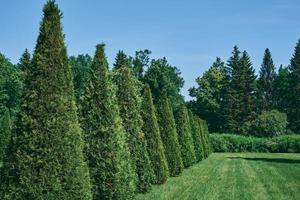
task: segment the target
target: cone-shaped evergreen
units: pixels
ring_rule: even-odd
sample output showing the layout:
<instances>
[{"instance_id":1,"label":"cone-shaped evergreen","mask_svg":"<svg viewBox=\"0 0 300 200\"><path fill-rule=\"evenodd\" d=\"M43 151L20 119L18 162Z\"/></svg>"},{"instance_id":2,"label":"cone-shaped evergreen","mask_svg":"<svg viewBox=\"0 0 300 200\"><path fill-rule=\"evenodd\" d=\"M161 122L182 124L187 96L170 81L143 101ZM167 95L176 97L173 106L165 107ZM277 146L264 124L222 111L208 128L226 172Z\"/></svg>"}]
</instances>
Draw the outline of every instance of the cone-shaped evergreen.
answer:
<instances>
[{"instance_id":1,"label":"cone-shaped evergreen","mask_svg":"<svg viewBox=\"0 0 300 200\"><path fill-rule=\"evenodd\" d=\"M22 55L18 64L18 66L23 72L30 67L31 60L31 56L29 52L28 53L28 49L25 49L24 53Z\"/></svg>"},{"instance_id":2,"label":"cone-shaped evergreen","mask_svg":"<svg viewBox=\"0 0 300 200\"><path fill-rule=\"evenodd\" d=\"M1 106L3 107L0 107L0 167L1 169L1 165L6 149L6 148L10 139L11 135L11 124L9 110L5 107Z\"/></svg>"},{"instance_id":3,"label":"cone-shaped evergreen","mask_svg":"<svg viewBox=\"0 0 300 200\"><path fill-rule=\"evenodd\" d=\"M288 111L288 116L290 124L289 125L292 130L297 133L300 133L300 40L299 40L295 48L295 52L291 60L291 64L289 67L290 72L289 81L290 96L289 100Z\"/></svg>"},{"instance_id":4,"label":"cone-shaped evergreen","mask_svg":"<svg viewBox=\"0 0 300 200\"><path fill-rule=\"evenodd\" d=\"M81 100L81 124L84 132L84 136L86 144L85 153L89 167L93 191L93 199L133 199L135 188L135 173L133 170L130 160L130 155L126 140L125 130L123 128L119 113L115 92L115 88L109 73L108 64L104 51L104 44L100 45L97 45L96 53L91 68L91 70L85 92Z\"/></svg>"},{"instance_id":5,"label":"cone-shaped evergreen","mask_svg":"<svg viewBox=\"0 0 300 200\"><path fill-rule=\"evenodd\" d=\"M204 158L207 158L209 156L210 152L210 146L208 138L208 130L207 125L205 121L201 119L198 119L198 122L201 129L201 138L203 146Z\"/></svg>"},{"instance_id":6,"label":"cone-shaped evergreen","mask_svg":"<svg viewBox=\"0 0 300 200\"><path fill-rule=\"evenodd\" d=\"M196 159L194 147L190 123L187 109L185 105L181 105L176 115L176 125L177 129L178 139L180 145L181 155L184 167L186 168L192 165L196 162Z\"/></svg>"},{"instance_id":7,"label":"cone-shaped evergreen","mask_svg":"<svg viewBox=\"0 0 300 200\"><path fill-rule=\"evenodd\" d=\"M164 146L165 150L165 154L167 159L169 170L171 176L176 176L180 174L183 170L183 164L181 156L180 147L177 136L176 127L175 121L172 109L168 99L167 99L166 95L162 95L161 99L159 100L158 107L158 119L160 128L161 136Z\"/></svg>"},{"instance_id":8,"label":"cone-shaped evergreen","mask_svg":"<svg viewBox=\"0 0 300 200\"><path fill-rule=\"evenodd\" d=\"M196 161L198 162L204 158L203 151L203 145L201 139L201 130L198 122L196 121L198 120L196 116L193 115L191 111L189 111L189 116L191 128L192 135L194 143L194 147L195 151Z\"/></svg>"},{"instance_id":9,"label":"cone-shaped evergreen","mask_svg":"<svg viewBox=\"0 0 300 200\"><path fill-rule=\"evenodd\" d=\"M271 110L274 106L273 102L274 100L274 82L276 77L275 68L272 58L270 50L267 48L264 53L263 62L260 69L258 83L259 103L258 107L260 107L260 111L267 110Z\"/></svg>"},{"instance_id":10,"label":"cone-shaped evergreen","mask_svg":"<svg viewBox=\"0 0 300 200\"><path fill-rule=\"evenodd\" d=\"M153 102L152 95L149 86L145 85L143 92L142 114L143 122L143 127L142 129L145 135L147 142L147 146L149 157L151 161L151 165L155 175L154 184L160 184L166 182L168 175L168 167L164 149L159 129L158 123L155 112L155 108Z\"/></svg>"},{"instance_id":11,"label":"cone-shaped evergreen","mask_svg":"<svg viewBox=\"0 0 300 200\"><path fill-rule=\"evenodd\" d=\"M40 31L31 66L26 76L25 86L22 98L21 109L18 119L17 129L12 141L10 150L10 154L4 161L3 171L1 171L1 177L0 200L31 200L35 199L60 200L88 200L92 198L88 168L84 161L83 150L83 142L81 130L78 122L74 97L72 78L66 50L64 43L64 36L62 32L62 27L60 22L61 14L57 6L54 1L48 1L44 8L44 17L40 27Z\"/></svg>"},{"instance_id":12,"label":"cone-shaped evergreen","mask_svg":"<svg viewBox=\"0 0 300 200\"><path fill-rule=\"evenodd\" d=\"M122 52L119 52L117 56L115 65L114 74L114 80L118 88L117 91L117 96L120 112L121 117L123 121L123 124L128 136L127 140L131 155L132 160L135 165L135 170L137 174L138 178L137 188L139 192L144 192L148 191L151 187L151 183L154 175L152 170L150 160L147 151L146 140L142 129L141 104L140 87L141 83L137 80L128 64L128 60L126 56L124 56Z\"/></svg>"}]
</instances>

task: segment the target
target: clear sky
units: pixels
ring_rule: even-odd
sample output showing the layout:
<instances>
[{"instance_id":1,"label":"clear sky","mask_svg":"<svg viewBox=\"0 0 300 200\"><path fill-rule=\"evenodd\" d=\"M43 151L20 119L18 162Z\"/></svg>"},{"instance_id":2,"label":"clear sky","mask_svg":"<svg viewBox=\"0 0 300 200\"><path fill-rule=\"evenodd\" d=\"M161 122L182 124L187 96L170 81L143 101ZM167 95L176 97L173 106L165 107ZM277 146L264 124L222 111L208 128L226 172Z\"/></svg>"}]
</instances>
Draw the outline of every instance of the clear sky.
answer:
<instances>
[{"instance_id":1,"label":"clear sky","mask_svg":"<svg viewBox=\"0 0 300 200\"><path fill-rule=\"evenodd\" d=\"M118 50L122 49L128 54L133 55L136 50L149 48L152 52L152 58L159 58L165 56L171 64L179 68L185 80L185 85L181 93L188 99L188 89L195 84L195 78L202 74L211 64L217 55L225 61L229 58L234 45L238 45L241 50L247 50L257 71L260 66L265 48L270 48L275 64L289 64L295 44L300 37L300 0L180 0L60 0L56 0L64 14L63 20L64 30L69 55L75 55L83 53L87 53L93 56L96 44L102 42L106 43L107 54L111 66ZM26 47L32 52L35 44L42 15L43 0L0 0L0 51L16 63Z\"/></svg>"}]
</instances>

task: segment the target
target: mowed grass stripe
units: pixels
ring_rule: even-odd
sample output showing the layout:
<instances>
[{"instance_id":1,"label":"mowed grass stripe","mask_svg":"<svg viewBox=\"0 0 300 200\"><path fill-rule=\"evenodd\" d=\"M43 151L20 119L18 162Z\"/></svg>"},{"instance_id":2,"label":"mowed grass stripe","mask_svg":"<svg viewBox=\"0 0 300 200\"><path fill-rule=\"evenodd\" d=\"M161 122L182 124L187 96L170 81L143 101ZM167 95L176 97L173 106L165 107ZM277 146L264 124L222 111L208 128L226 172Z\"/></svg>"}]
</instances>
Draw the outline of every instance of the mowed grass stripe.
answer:
<instances>
[{"instance_id":1,"label":"mowed grass stripe","mask_svg":"<svg viewBox=\"0 0 300 200\"><path fill-rule=\"evenodd\" d=\"M179 177L169 178L166 184L154 187L150 193L137 196L137 200L200 200L213 200L217 199L226 200L233 200L237 199L248 200L270 200L268 199L300 200L300 154L283 154L239 153L220 153L212 155L207 159L192 167L184 171Z\"/></svg>"},{"instance_id":2,"label":"mowed grass stripe","mask_svg":"<svg viewBox=\"0 0 300 200\"><path fill-rule=\"evenodd\" d=\"M264 185L259 178L258 175L251 164L246 160L242 159L238 160L240 161L236 161L241 163L238 173L236 175L237 179L240 180L238 186L237 184L237 189L239 192L239 197L236 199L251 200L267 200L268 198L268 193Z\"/></svg>"},{"instance_id":3,"label":"mowed grass stripe","mask_svg":"<svg viewBox=\"0 0 300 200\"><path fill-rule=\"evenodd\" d=\"M299 187L289 187L290 183L294 181L294 177L296 176L296 173L293 175L293 179L290 175L289 176L290 172L294 172L296 171L290 170L288 170L291 164L287 164L285 163L279 164L275 162L253 161L249 161L257 173L260 180L264 183L265 187L268 191L269 199L279 200L284 199L300 199L299 192ZM299 164L295 164L293 165L298 165L298 167L295 166L291 168L299 168Z\"/></svg>"}]
</instances>

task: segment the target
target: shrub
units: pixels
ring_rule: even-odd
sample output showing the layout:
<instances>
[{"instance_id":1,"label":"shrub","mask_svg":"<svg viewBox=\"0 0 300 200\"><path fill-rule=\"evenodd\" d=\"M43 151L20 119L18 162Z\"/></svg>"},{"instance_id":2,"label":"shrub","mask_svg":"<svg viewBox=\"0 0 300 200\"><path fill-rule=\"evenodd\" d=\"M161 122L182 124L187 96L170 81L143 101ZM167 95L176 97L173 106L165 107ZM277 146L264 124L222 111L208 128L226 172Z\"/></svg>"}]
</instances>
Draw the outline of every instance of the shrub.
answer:
<instances>
[{"instance_id":1,"label":"shrub","mask_svg":"<svg viewBox=\"0 0 300 200\"><path fill-rule=\"evenodd\" d=\"M260 152L283 153L287 153L291 152L298 153L300 152L300 135L287 135L279 136L271 138L264 138L249 136L245 136L230 134L218 134L210 134L210 142L214 152Z\"/></svg>"},{"instance_id":2,"label":"shrub","mask_svg":"<svg viewBox=\"0 0 300 200\"><path fill-rule=\"evenodd\" d=\"M188 110L187 110L186 106L182 105L176 114L176 124L178 139L180 145L181 155L184 167L186 168L192 165L196 162L196 159L193 141L191 130L190 121L188 114Z\"/></svg>"},{"instance_id":3,"label":"shrub","mask_svg":"<svg viewBox=\"0 0 300 200\"><path fill-rule=\"evenodd\" d=\"M255 119L253 121L247 122L243 125L242 129L242 133L246 135L252 135L260 137L271 137L280 135L285 134L287 130L286 129L288 123L287 120L287 115L284 113L279 112L275 110L271 110L273 111L265 111Z\"/></svg>"},{"instance_id":4,"label":"shrub","mask_svg":"<svg viewBox=\"0 0 300 200\"><path fill-rule=\"evenodd\" d=\"M143 118L143 127L142 129L145 134L147 141L147 148L153 170L155 176L154 183L159 184L165 183L169 175L169 171L162 140L161 137L158 121L155 112L155 108L153 103L151 91L148 85L144 85L143 95L142 110L141 114Z\"/></svg>"},{"instance_id":5,"label":"shrub","mask_svg":"<svg viewBox=\"0 0 300 200\"><path fill-rule=\"evenodd\" d=\"M83 155L83 145L82 132L79 125L77 117L77 109L74 99L73 83L71 70L69 66L66 48L64 44L64 35L62 31L61 19L62 15L54 0L49 0L44 7L44 15L41 24L37 42L30 67L26 70L21 104L16 124L16 132L9 143L9 154L5 155L3 165L3 170L0 170L1 183L0 186L0 200L40 199L49 200L57 199L64 200L68 199L77 200L91 200L92 196L88 168Z\"/></svg>"},{"instance_id":6,"label":"shrub","mask_svg":"<svg viewBox=\"0 0 300 200\"><path fill-rule=\"evenodd\" d=\"M175 121L172 108L171 107L170 103L166 95L163 95L159 101L157 112L158 114L158 119L160 130L161 136L165 150L165 154L168 164L170 175L171 176L176 176L180 174L183 170L184 167L181 155L180 147L177 135Z\"/></svg>"},{"instance_id":7,"label":"shrub","mask_svg":"<svg viewBox=\"0 0 300 200\"><path fill-rule=\"evenodd\" d=\"M141 106L142 101L140 88L141 84L139 80L135 77L132 70L129 65L127 56L121 51L117 55L114 70L113 79L117 87L117 94L116 92L121 118L125 129L127 134L127 141L138 179L137 188L139 192L147 192L151 187L151 182L153 181L154 175L151 165L147 150L147 145L145 136L142 130L143 123L141 113Z\"/></svg>"},{"instance_id":8,"label":"shrub","mask_svg":"<svg viewBox=\"0 0 300 200\"><path fill-rule=\"evenodd\" d=\"M86 88L81 99L80 119L81 125L84 132L85 146L85 152L86 158L89 168L91 179L93 195L93 199L133 199L135 188L135 173L132 166L132 162L130 162L130 153L126 141L126 134L121 121L119 110L115 94L115 91L109 71L106 56L104 50L104 44L96 45L96 53L91 68Z\"/></svg>"}]
</instances>

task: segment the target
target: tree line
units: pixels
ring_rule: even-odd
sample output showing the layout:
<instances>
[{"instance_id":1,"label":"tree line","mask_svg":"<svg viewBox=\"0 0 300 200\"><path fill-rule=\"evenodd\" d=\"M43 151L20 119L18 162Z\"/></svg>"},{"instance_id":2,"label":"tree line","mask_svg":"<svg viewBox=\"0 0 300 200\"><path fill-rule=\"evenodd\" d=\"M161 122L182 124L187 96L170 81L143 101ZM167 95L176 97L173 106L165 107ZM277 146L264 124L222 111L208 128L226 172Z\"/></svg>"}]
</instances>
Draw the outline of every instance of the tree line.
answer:
<instances>
[{"instance_id":1,"label":"tree line","mask_svg":"<svg viewBox=\"0 0 300 200\"><path fill-rule=\"evenodd\" d=\"M138 51L134 57L127 56L123 51L118 51L113 68L111 70L106 57L104 44L97 44L93 59L88 55L68 57L63 35L61 20L62 14L54 0L49 0L43 8L43 16L35 48L32 57L26 49L17 66L13 65L4 55L0 54L0 129L1 133L0 176L0 199L6 200L43 199L79 199L132 199L136 193L148 192L153 184L163 184L171 176L178 176L183 170L208 157L211 152L208 136L208 128L206 122L194 114L186 106L180 92L183 82L178 69L170 65L165 58L149 61L150 50Z\"/></svg>"},{"instance_id":2,"label":"tree line","mask_svg":"<svg viewBox=\"0 0 300 200\"><path fill-rule=\"evenodd\" d=\"M287 114L288 132L300 133L300 39L295 47L295 51L288 66L280 66L277 72L274 64L270 50L266 48L258 77L256 74L247 51L241 52L237 46L234 46L232 53L226 64L218 57L209 69L201 76L196 79L197 86L190 89L190 95L196 98L188 103L189 108L193 110L197 115L208 121L210 131L215 132L222 132L243 133L245 127L253 122L259 117L264 119L268 118L270 122L275 117L280 120L285 120Z\"/></svg>"}]
</instances>

